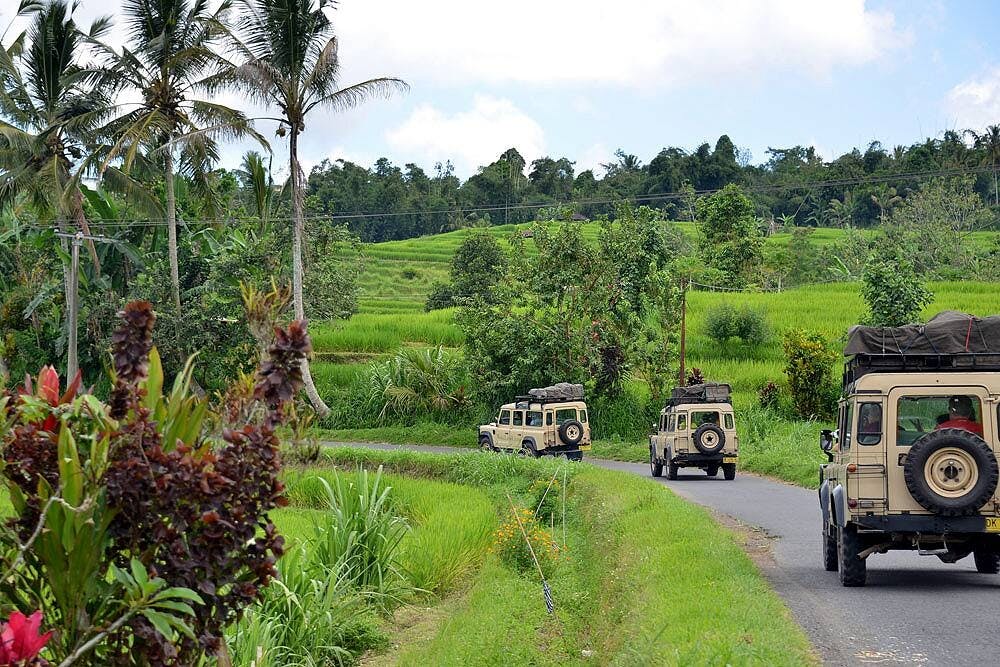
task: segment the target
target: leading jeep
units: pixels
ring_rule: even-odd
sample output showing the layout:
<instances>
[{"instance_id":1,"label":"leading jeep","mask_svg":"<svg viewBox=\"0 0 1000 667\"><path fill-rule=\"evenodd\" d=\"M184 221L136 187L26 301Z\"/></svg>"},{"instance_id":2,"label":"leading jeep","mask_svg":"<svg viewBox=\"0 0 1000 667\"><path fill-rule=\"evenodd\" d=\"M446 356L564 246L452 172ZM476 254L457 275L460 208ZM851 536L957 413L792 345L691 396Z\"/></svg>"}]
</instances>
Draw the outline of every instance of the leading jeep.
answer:
<instances>
[{"instance_id":1,"label":"leading jeep","mask_svg":"<svg viewBox=\"0 0 1000 667\"><path fill-rule=\"evenodd\" d=\"M822 558L827 571L838 571L843 586L863 586L866 582L868 557L891 550L915 550L950 564L971 555L978 573L1000 573L1000 499L998 492L1000 437L1000 317L980 318L946 311L925 324L891 328L854 327L848 339L843 388L836 429L823 431L820 444L830 460L820 468L819 500L822 517Z\"/></svg>"},{"instance_id":2,"label":"leading jeep","mask_svg":"<svg viewBox=\"0 0 1000 667\"><path fill-rule=\"evenodd\" d=\"M668 403L662 410L649 443L650 469L653 477L660 477L666 466L669 479L676 479L680 467L695 467L704 470L709 477L715 477L721 469L726 480L735 479L738 450L738 438L735 426L734 411L730 401L731 390L728 384L706 383L675 388Z\"/></svg>"},{"instance_id":3,"label":"leading jeep","mask_svg":"<svg viewBox=\"0 0 1000 667\"><path fill-rule=\"evenodd\" d=\"M514 402L502 405L494 422L479 427L478 440L481 449L487 451L503 451L517 453L523 456L564 455L571 460L582 460L583 452L591 449L591 435L587 406L583 398L583 386L561 383L554 386L531 390L528 395L518 396Z\"/></svg>"}]
</instances>

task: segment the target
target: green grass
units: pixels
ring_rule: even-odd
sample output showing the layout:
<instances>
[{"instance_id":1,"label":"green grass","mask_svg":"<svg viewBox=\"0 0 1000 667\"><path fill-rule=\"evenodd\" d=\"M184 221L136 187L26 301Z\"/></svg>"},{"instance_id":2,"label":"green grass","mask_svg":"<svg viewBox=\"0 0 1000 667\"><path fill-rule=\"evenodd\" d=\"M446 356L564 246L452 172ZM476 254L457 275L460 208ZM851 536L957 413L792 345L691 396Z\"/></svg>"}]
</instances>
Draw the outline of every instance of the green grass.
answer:
<instances>
[{"instance_id":1,"label":"green grass","mask_svg":"<svg viewBox=\"0 0 1000 667\"><path fill-rule=\"evenodd\" d=\"M411 637L391 657L393 665L609 664L667 664L802 665L816 662L806 638L730 533L717 526L705 510L686 503L662 487L634 476L563 462L472 454L440 455L341 449L327 453L330 461L339 466L382 464L396 473L478 485L501 507L504 489L522 501L533 480L542 480L568 466L567 542L569 559L545 572L557 607L554 617L546 613L537 575L516 572L491 555L467 580L468 590L449 604L447 618L418 637Z\"/></svg>"}]
</instances>

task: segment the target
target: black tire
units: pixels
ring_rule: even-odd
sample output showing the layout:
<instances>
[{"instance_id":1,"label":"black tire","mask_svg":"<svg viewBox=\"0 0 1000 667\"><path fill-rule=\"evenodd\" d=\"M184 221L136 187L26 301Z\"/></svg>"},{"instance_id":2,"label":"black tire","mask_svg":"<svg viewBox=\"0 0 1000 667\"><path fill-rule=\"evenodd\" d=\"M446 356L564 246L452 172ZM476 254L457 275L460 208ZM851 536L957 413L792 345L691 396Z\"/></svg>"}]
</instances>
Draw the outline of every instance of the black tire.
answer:
<instances>
[{"instance_id":1,"label":"black tire","mask_svg":"<svg viewBox=\"0 0 1000 667\"><path fill-rule=\"evenodd\" d=\"M583 461L583 452L578 450L578 451L567 452L566 455L567 460L574 461Z\"/></svg>"},{"instance_id":2,"label":"black tire","mask_svg":"<svg viewBox=\"0 0 1000 667\"><path fill-rule=\"evenodd\" d=\"M710 466L706 469L706 473L708 477L716 477L719 471L719 466Z\"/></svg>"},{"instance_id":3,"label":"black tire","mask_svg":"<svg viewBox=\"0 0 1000 667\"><path fill-rule=\"evenodd\" d=\"M724 449L726 442L725 432L716 424L706 423L698 427L693 434L693 440L696 448L704 454L709 455L717 454Z\"/></svg>"},{"instance_id":4,"label":"black tire","mask_svg":"<svg viewBox=\"0 0 1000 667\"><path fill-rule=\"evenodd\" d=\"M827 523L822 532L823 558L824 569L829 572L833 572L838 570L838 546L835 534L832 528Z\"/></svg>"},{"instance_id":5,"label":"black tire","mask_svg":"<svg viewBox=\"0 0 1000 667\"><path fill-rule=\"evenodd\" d=\"M655 478L661 477L663 472L663 465L662 461L658 461L655 457L654 450L650 449L650 466L651 476Z\"/></svg>"},{"instance_id":6,"label":"black tire","mask_svg":"<svg viewBox=\"0 0 1000 667\"><path fill-rule=\"evenodd\" d=\"M584 434L584 428L581 422L575 419L571 419L560 425L558 431L561 441L565 444L571 446L575 446L579 445L583 438Z\"/></svg>"},{"instance_id":7,"label":"black tire","mask_svg":"<svg viewBox=\"0 0 1000 667\"><path fill-rule=\"evenodd\" d=\"M678 465L671 463L668 466L668 476L667 474L669 480L676 480L678 473Z\"/></svg>"},{"instance_id":8,"label":"black tire","mask_svg":"<svg viewBox=\"0 0 1000 667\"><path fill-rule=\"evenodd\" d=\"M975 514L993 495L996 490L1000 471L995 454L981 437L963 429L948 428L927 433L914 442L907 455L904 467L904 479L911 495L922 507L942 516L962 516ZM958 480L972 473L964 468L975 466L976 480L971 489L955 498L937 492L934 487L954 479ZM955 450L960 453L951 458L944 454L942 464L949 467L939 470L945 480L929 480L926 469L928 462L943 449Z\"/></svg>"},{"instance_id":9,"label":"black tire","mask_svg":"<svg viewBox=\"0 0 1000 667\"><path fill-rule=\"evenodd\" d=\"M996 574L1000 573L1000 552L989 549L977 549L972 552L977 572L985 574Z\"/></svg>"},{"instance_id":10,"label":"black tire","mask_svg":"<svg viewBox=\"0 0 1000 667\"><path fill-rule=\"evenodd\" d=\"M488 437L482 437L479 441L479 447L481 451L487 452L491 452L496 451Z\"/></svg>"},{"instance_id":11,"label":"black tire","mask_svg":"<svg viewBox=\"0 0 1000 667\"><path fill-rule=\"evenodd\" d=\"M725 480L731 481L735 479L736 473L736 464L729 463L731 464L722 464L722 468Z\"/></svg>"},{"instance_id":12,"label":"black tire","mask_svg":"<svg viewBox=\"0 0 1000 667\"><path fill-rule=\"evenodd\" d=\"M849 525L845 527L838 527L837 533L838 561L839 578L843 587L860 587L865 585L867 574L866 561L858 556L862 549L862 542L855 526Z\"/></svg>"}]
</instances>

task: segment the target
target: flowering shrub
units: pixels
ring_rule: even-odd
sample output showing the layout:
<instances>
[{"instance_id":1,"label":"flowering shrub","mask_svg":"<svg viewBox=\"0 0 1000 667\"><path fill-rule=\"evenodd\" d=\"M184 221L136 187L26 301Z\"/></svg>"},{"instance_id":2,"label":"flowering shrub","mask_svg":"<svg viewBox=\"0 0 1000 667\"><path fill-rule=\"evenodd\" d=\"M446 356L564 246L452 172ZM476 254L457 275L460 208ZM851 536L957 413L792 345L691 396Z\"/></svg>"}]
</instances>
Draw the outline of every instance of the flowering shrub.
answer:
<instances>
[{"instance_id":1,"label":"flowering shrub","mask_svg":"<svg viewBox=\"0 0 1000 667\"><path fill-rule=\"evenodd\" d=\"M45 367L34 385L29 377L19 395L0 396L0 452L5 463L0 473L9 490L16 515L0 533L0 557L6 574L0 580L0 599L16 607L41 609L54 628L45 656L63 663L179 665L198 664L204 655L218 654L223 629L241 615L276 574L275 561L283 554L283 543L267 513L283 503L277 428L285 422L287 404L302 386L301 362L312 348L303 322L278 330L258 373L253 397L263 408L259 421L214 433L208 431L208 403L190 392L192 364L176 377L170 393L163 393L163 370L151 337L156 318L149 302L132 302L122 312L123 324L112 339L113 387L108 405L89 394L78 395L79 376L60 397L58 374Z\"/></svg>"},{"instance_id":2,"label":"flowering shrub","mask_svg":"<svg viewBox=\"0 0 1000 667\"><path fill-rule=\"evenodd\" d=\"M39 634L42 620L42 613L38 610L26 618L20 611L14 611L7 622L0 627L0 666L27 666L47 664L36 658L52 636L52 630L43 634Z\"/></svg>"},{"instance_id":3,"label":"flowering shrub","mask_svg":"<svg viewBox=\"0 0 1000 667\"><path fill-rule=\"evenodd\" d=\"M536 569L531 554L532 549L544 573L549 567L558 563L566 557L565 548L558 544L549 530L535 518L532 510L525 508L520 508L511 511L495 533L492 551L500 556L502 561L519 571L524 572ZM530 551L525 540L525 533L531 544Z\"/></svg>"},{"instance_id":4,"label":"flowering shrub","mask_svg":"<svg viewBox=\"0 0 1000 667\"><path fill-rule=\"evenodd\" d=\"M758 400L761 406L765 408L777 408L780 400L780 388L775 382L770 381L761 386L758 392Z\"/></svg>"}]
</instances>

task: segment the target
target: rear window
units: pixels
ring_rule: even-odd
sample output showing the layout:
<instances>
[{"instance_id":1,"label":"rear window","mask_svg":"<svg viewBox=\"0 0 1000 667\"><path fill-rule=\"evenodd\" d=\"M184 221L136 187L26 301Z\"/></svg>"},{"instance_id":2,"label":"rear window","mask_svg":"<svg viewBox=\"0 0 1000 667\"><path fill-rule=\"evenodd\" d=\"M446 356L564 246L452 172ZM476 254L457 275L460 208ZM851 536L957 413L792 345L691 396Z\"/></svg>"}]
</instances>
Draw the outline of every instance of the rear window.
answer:
<instances>
[{"instance_id":1,"label":"rear window","mask_svg":"<svg viewBox=\"0 0 1000 667\"><path fill-rule=\"evenodd\" d=\"M734 423L734 419L732 414L728 413L724 415L725 424L725 428L731 430L735 428Z\"/></svg>"},{"instance_id":2,"label":"rear window","mask_svg":"<svg viewBox=\"0 0 1000 667\"><path fill-rule=\"evenodd\" d=\"M720 413L717 411L691 411L691 421L692 427L696 428L704 424L710 423L716 425L720 425Z\"/></svg>"},{"instance_id":3,"label":"rear window","mask_svg":"<svg viewBox=\"0 0 1000 667\"><path fill-rule=\"evenodd\" d=\"M580 413L580 421L583 423L587 423L588 419L587 411L585 410L581 410Z\"/></svg>"},{"instance_id":4,"label":"rear window","mask_svg":"<svg viewBox=\"0 0 1000 667\"><path fill-rule=\"evenodd\" d=\"M538 411L529 411L527 414L527 418L526 425L530 427L539 427L543 425L542 420L542 412Z\"/></svg>"},{"instance_id":5,"label":"rear window","mask_svg":"<svg viewBox=\"0 0 1000 667\"><path fill-rule=\"evenodd\" d=\"M571 409L560 409L555 412L556 422L559 426L568 421L577 419L577 412L575 408Z\"/></svg>"},{"instance_id":6,"label":"rear window","mask_svg":"<svg viewBox=\"0 0 1000 667\"><path fill-rule=\"evenodd\" d=\"M500 413L499 424L502 425L510 425L510 410L504 410Z\"/></svg>"},{"instance_id":7,"label":"rear window","mask_svg":"<svg viewBox=\"0 0 1000 667\"><path fill-rule=\"evenodd\" d=\"M934 396L904 396L899 399L897 405L896 442L897 446L909 446L926 433L943 428L959 428L983 436L982 409L980 399L973 395L936 395Z\"/></svg>"}]
</instances>

